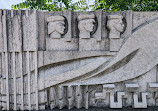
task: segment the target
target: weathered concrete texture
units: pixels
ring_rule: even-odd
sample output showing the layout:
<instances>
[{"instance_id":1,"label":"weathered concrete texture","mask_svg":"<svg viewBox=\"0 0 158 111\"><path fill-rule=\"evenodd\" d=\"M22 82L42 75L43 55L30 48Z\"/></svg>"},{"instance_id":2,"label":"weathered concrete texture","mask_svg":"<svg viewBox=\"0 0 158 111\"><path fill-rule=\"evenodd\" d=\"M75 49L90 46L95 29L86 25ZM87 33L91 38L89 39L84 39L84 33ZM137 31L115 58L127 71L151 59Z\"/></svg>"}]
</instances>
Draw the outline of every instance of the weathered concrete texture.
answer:
<instances>
[{"instance_id":1,"label":"weathered concrete texture","mask_svg":"<svg viewBox=\"0 0 158 111\"><path fill-rule=\"evenodd\" d=\"M70 42L65 41L65 39L63 38L58 39L46 38L46 50L49 51L55 50L53 51L58 50L64 51L62 50L69 51L74 51L78 50L79 45L78 45L77 41L78 43L78 39L76 38L72 38Z\"/></svg>"},{"instance_id":2,"label":"weathered concrete texture","mask_svg":"<svg viewBox=\"0 0 158 111\"><path fill-rule=\"evenodd\" d=\"M23 50L26 51L36 51L37 49L37 44L38 46L37 41L38 33L37 20L37 16L36 11L32 12L29 16L28 12L29 14L29 11L26 11L26 15L24 15L22 19L23 25Z\"/></svg>"},{"instance_id":3,"label":"weathered concrete texture","mask_svg":"<svg viewBox=\"0 0 158 111\"><path fill-rule=\"evenodd\" d=\"M110 49L108 50L113 51L119 51L120 48L122 44L124 39L110 39L110 46L109 44Z\"/></svg>"},{"instance_id":4,"label":"weathered concrete texture","mask_svg":"<svg viewBox=\"0 0 158 111\"><path fill-rule=\"evenodd\" d=\"M11 18L9 20L9 24L8 28L9 34L8 33L9 39L8 37L9 47L9 51L12 52L20 52L22 49L22 33L21 29L22 31L21 26L21 24L22 22L20 18L21 16L20 17L21 11L16 11L12 10L11 13ZM14 16L15 12L19 13L19 15L15 15Z\"/></svg>"},{"instance_id":5,"label":"weathered concrete texture","mask_svg":"<svg viewBox=\"0 0 158 111\"><path fill-rule=\"evenodd\" d=\"M79 109L82 110L110 110L107 108L123 108L123 110L132 110L135 108L147 108L152 105L152 109L158 106L158 66L157 68L158 60L158 44L158 16L157 12L138 12L126 11L109 13L100 11L102 10L86 12L72 12L71 10L61 11L47 11L43 12L26 10L0 10L0 93L0 109L5 110L37 110L41 109L68 110L68 109L75 110Z\"/></svg>"},{"instance_id":6,"label":"weathered concrete texture","mask_svg":"<svg viewBox=\"0 0 158 111\"><path fill-rule=\"evenodd\" d=\"M146 22L148 22L153 19L156 18L157 18L157 16L158 12L143 12L145 13L139 12L133 12L133 29L134 29Z\"/></svg>"},{"instance_id":7,"label":"weathered concrete texture","mask_svg":"<svg viewBox=\"0 0 158 111\"><path fill-rule=\"evenodd\" d=\"M109 47L108 48L109 45L108 44L109 40L104 38L105 39L100 40L102 41L98 41L94 38L91 38L89 39L79 39L79 50L82 51L99 51L99 50L103 51L107 51Z\"/></svg>"},{"instance_id":8,"label":"weathered concrete texture","mask_svg":"<svg viewBox=\"0 0 158 111\"><path fill-rule=\"evenodd\" d=\"M90 107L88 110L83 108L79 109L75 108L72 108L71 111L153 111L157 111L158 109L157 107L149 107L146 109L134 109L131 107L124 107L121 109L112 109L105 107ZM63 110L56 108L55 107L54 111L70 111L69 109L65 108L61 109ZM51 111L48 106L48 109L44 110L47 111Z\"/></svg>"}]
</instances>

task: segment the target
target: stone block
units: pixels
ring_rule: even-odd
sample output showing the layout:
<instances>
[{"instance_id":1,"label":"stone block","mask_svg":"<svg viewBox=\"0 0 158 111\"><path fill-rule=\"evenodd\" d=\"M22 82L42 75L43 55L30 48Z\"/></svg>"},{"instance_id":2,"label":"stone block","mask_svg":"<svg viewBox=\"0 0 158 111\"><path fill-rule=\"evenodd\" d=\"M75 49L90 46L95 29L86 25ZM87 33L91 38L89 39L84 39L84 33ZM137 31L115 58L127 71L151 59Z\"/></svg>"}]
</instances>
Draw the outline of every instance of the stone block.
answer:
<instances>
[{"instance_id":1,"label":"stone block","mask_svg":"<svg viewBox=\"0 0 158 111\"><path fill-rule=\"evenodd\" d=\"M46 30L46 26L47 24L45 20L45 12L41 12L37 11L37 19L39 24L38 25L38 50L41 51L46 50L46 34L47 36Z\"/></svg>"},{"instance_id":2,"label":"stone block","mask_svg":"<svg viewBox=\"0 0 158 111\"><path fill-rule=\"evenodd\" d=\"M110 39L110 49L108 50L113 51L119 51L120 48L123 42L123 39Z\"/></svg>"},{"instance_id":3,"label":"stone block","mask_svg":"<svg viewBox=\"0 0 158 111\"><path fill-rule=\"evenodd\" d=\"M63 51L74 51L78 50L78 39L73 38L73 40L72 38L70 42L65 41L63 38L59 39L46 38L46 50L49 51L54 51L52 50L56 51L60 51L58 50Z\"/></svg>"},{"instance_id":4,"label":"stone block","mask_svg":"<svg viewBox=\"0 0 158 111\"><path fill-rule=\"evenodd\" d=\"M37 15L36 11L35 11L29 15L28 16L28 12L26 10L26 15L23 15L23 21L22 19L23 25L23 51L37 51L38 45L37 47L38 39L37 41L38 36L38 32L37 21Z\"/></svg>"},{"instance_id":5,"label":"stone block","mask_svg":"<svg viewBox=\"0 0 158 111\"><path fill-rule=\"evenodd\" d=\"M133 30L134 30L141 25L146 22L148 22L153 19L156 18L157 18L158 12L141 12L143 13L139 12L133 12L133 21L132 19L133 23Z\"/></svg>"},{"instance_id":6,"label":"stone block","mask_svg":"<svg viewBox=\"0 0 158 111\"><path fill-rule=\"evenodd\" d=\"M10 19L11 23L11 28L10 26L11 34L9 37L11 37L7 39L9 39L9 51L12 52L20 52L22 49L22 33L21 29L22 31L21 24L21 19L19 15L18 15L14 16L14 17Z\"/></svg>"},{"instance_id":7,"label":"stone block","mask_svg":"<svg viewBox=\"0 0 158 111\"><path fill-rule=\"evenodd\" d=\"M138 83L126 83L125 86L125 90L128 92L136 92L137 91L139 87Z\"/></svg>"},{"instance_id":8,"label":"stone block","mask_svg":"<svg viewBox=\"0 0 158 111\"><path fill-rule=\"evenodd\" d=\"M98 25L97 23L97 28L95 33L92 35L96 40L97 41L101 41L102 39L102 34L101 36L102 32L102 28L103 22L102 18L103 20L102 15L102 11L100 10L96 10L94 13L96 17L97 21Z\"/></svg>"},{"instance_id":9,"label":"stone block","mask_svg":"<svg viewBox=\"0 0 158 111\"><path fill-rule=\"evenodd\" d=\"M65 41L69 42L68 41L70 42L73 36L72 35L72 11L70 10L66 10L63 12L63 16L66 17L67 22L66 23L67 27L66 31L67 30L66 34L64 36Z\"/></svg>"},{"instance_id":10,"label":"stone block","mask_svg":"<svg viewBox=\"0 0 158 111\"><path fill-rule=\"evenodd\" d=\"M2 10L0 10L0 52L3 52L3 46L4 48L3 43L4 45L3 40L3 31L2 18Z\"/></svg>"},{"instance_id":11,"label":"stone block","mask_svg":"<svg viewBox=\"0 0 158 111\"><path fill-rule=\"evenodd\" d=\"M135 92L133 96L134 102L134 106L132 107L137 108L147 108L147 97L145 97L149 94L146 92L142 92L144 93L141 93L142 98L141 96L142 100L142 102L139 102L138 100L138 96Z\"/></svg>"},{"instance_id":12,"label":"stone block","mask_svg":"<svg viewBox=\"0 0 158 111\"><path fill-rule=\"evenodd\" d=\"M94 51L100 50L104 51L108 50L108 39L102 39L101 41L97 41L95 38L91 38L89 39L79 39L79 50L82 51L91 51L89 50Z\"/></svg>"},{"instance_id":13,"label":"stone block","mask_svg":"<svg viewBox=\"0 0 158 111\"><path fill-rule=\"evenodd\" d=\"M150 89L151 88L158 88L158 83L148 83Z\"/></svg>"},{"instance_id":14,"label":"stone block","mask_svg":"<svg viewBox=\"0 0 158 111\"><path fill-rule=\"evenodd\" d=\"M104 90L105 88L110 89L114 89L115 88L115 84L107 84L103 85Z\"/></svg>"},{"instance_id":15,"label":"stone block","mask_svg":"<svg viewBox=\"0 0 158 111\"><path fill-rule=\"evenodd\" d=\"M6 16L7 10L3 10L2 21L2 27L3 25L2 29L3 43L3 52L4 52L8 51L7 40L7 14Z\"/></svg>"},{"instance_id":16,"label":"stone block","mask_svg":"<svg viewBox=\"0 0 158 111\"><path fill-rule=\"evenodd\" d=\"M111 92L110 95L110 108L122 108L123 104L123 96L126 94L123 92L117 92L117 102L114 102L115 98L114 100L114 93Z\"/></svg>"},{"instance_id":17,"label":"stone block","mask_svg":"<svg viewBox=\"0 0 158 111\"><path fill-rule=\"evenodd\" d=\"M124 19L123 20L126 26L124 32L122 32L121 36L122 38L126 38L130 37L132 33L133 23L133 14L132 10L127 10L129 11L125 11L123 12L124 16Z\"/></svg>"},{"instance_id":18,"label":"stone block","mask_svg":"<svg viewBox=\"0 0 158 111\"><path fill-rule=\"evenodd\" d=\"M148 83L148 90L151 92L157 92L158 90L158 83Z\"/></svg>"}]
</instances>

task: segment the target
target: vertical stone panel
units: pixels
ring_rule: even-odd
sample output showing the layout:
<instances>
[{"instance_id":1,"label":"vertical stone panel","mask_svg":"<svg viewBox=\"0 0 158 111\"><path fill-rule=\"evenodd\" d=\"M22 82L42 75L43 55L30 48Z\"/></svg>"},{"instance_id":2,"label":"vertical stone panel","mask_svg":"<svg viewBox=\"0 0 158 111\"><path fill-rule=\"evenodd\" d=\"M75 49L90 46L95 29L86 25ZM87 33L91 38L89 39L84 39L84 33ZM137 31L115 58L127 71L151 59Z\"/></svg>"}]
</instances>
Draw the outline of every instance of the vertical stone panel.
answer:
<instances>
[{"instance_id":1,"label":"vertical stone panel","mask_svg":"<svg viewBox=\"0 0 158 111\"><path fill-rule=\"evenodd\" d=\"M57 93L55 89L55 87L51 87L49 90L49 100L50 108L52 109L56 107L57 107Z\"/></svg>"},{"instance_id":2,"label":"vertical stone panel","mask_svg":"<svg viewBox=\"0 0 158 111\"><path fill-rule=\"evenodd\" d=\"M133 13L132 10L127 11L123 12L125 13L124 19L125 17L126 23L126 28L122 35L121 36L121 37L126 38L130 37L132 33L133 23L133 19L132 21L133 17Z\"/></svg>"},{"instance_id":3,"label":"vertical stone panel","mask_svg":"<svg viewBox=\"0 0 158 111\"><path fill-rule=\"evenodd\" d=\"M37 52L38 56L37 54L38 59L37 57L38 61L37 59L38 63L37 62L38 66L36 67L40 67L44 65L44 51L39 51Z\"/></svg>"},{"instance_id":4,"label":"vertical stone panel","mask_svg":"<svg viewBox=\"0 0 158 111\"><path fill-rule=\"evenodd\" d=\"M27 66L26 65L27 69L27 75L28 79L27 77L28 81L28 83L27 81L28 85L28 91L27 89L28 97L28 109L31 110L31 78L30 65L30 53L28 50L26 53L27 64L26 62Z\"/></svg>"},{"instance_id":5,"label":"vertical stone panel","mask_svg":"<svg viewBox=\"0 0 158 111\"><path fill-rule=\"evenodd\" d=\"M24 110L28 108L28 91L27 93L28 89L28 76L26 74L24 77L24 84L23 82L24 86Z\"/></svg>"},{"instance_id":6,"label":"vertical stone panel","mask_svg":"<svg viewBox=\"0 0 158 111\"><path fill-rule=\"evenodd\" d=\"M36 110L38 110L38 99L39 101L38 96L38 52L34 52L34 61L35 67L34 65L35 69L35 82L34 80L35 84L35 98Z\"/></svg>"},{"instance_id":7,"label":"vertical stone panel","mask_svg":"<svg viewBox=\"0 0 158 111\"><path fill-rule=\"evenodd\" d=\"M3 26L3 31L2 29L3 33L4 46L4 50L2 50L6 53L4 53L5 59L4 60L5 64L4 69L5 69L5 73L4 73L6 77L6 82L5 80L6 84L5 82L6 86L5 84L6 88L6 93L5 91L6 97L6 106L5 111L6 109L9 110L10 109L9 96L9 74L8 61L9 61L8 58L8 51L7 53L8 49L8 44L7 40L8 42L7 37L7 20L9 17L9 13L8 15L9 11L5 10L3 10L2 22Z\"/></svg>"},{"instance_id":8,"label":"vertical stone panel","mask_svg":"<svg viewBox=\"0 0 158 111\"><path fill-rule=\"evenodd\" d=\"M3 10L2 23L3 28L2 26L3 31L2 29L3 34L2 32L3 36L3 45L4 43L3 49L4 47L3 51L6 52L7 50L7 22L6 18L7 14L6 16L7 12L7 10Z\"/></svg>"},{"instance_id":9,"label":"vertical stone panel","mask_svg":"<svg viewBox=\"0 0 158 111\"><path fill-rule=\"evenodd\" d=\"M12 69L13 73L14 78L13 76L13 81L14 87L13 85L14 89L14 110L17 110L17 96L16 91L17 93L16 89L17 85L16 84L16 73L15 69L16 71L15 67L16 69L15 62L15 52L12 53L12 59L13 63L12 67L13 65L13 71Z\"/></svg>"},{"instance_id":10,"label":"vertical stone panel","mask_svg":"<svg viewBox=\"0 0 158 111\"><path fill-rule=\"evenodd\" d=\"M83 86L84 90L83 88L83 105L85 108L86 109L90 108L89 107L89 93L88 86Z\"/></svg>"},{"instance_id":11,"label":"vertical stone panel","mask_svg":"<svg viewBox=\"0 0 158 111\"><path fill-rule=\"evenodd\" d=\"M21 20L19 15L15 16L12 18L12 29L13 33L12 31L13 36L11 37L13 37L12 42L13 46L12 44L13 48L13 51L18 52L20 52L22 48L22 43L21 28Z\"/></svg>"},{"instance_id":12,"label":"vertical stone panel","mask_svg":"<svg viewBox=\"0 0 158 111\"><path fill-rule=\"evenodd\" d=\"M46 21L45 18L45 12L39 12L38 10L37 15L38 13L37 19L38 17L38 50L42 51L46 50L46 36L45 29L46 31L45 25L48 24L44 22Z\"/></svg>"},{"instance_id":13,"label":"vertical stone panel","mask_svg":"<svg viewBox=\"0 0 158 111\"><path fill-rule=\"evenodd\" d=\"M97 23L97 29L95 33L94 32L93 36L96 40L97 41L101 41L102 39L102 34L101 36L102 32L102 29L101 31L102 27L102 11L100 10L98 10L94 12L97 20L98 25Z\"/></svg>"},{"instance_id":14,"label":"vertical stone panel","mask_svg":"<svg viewBox=\"0 0 158 111\"><path fill-rule=\"evenodd\" d=\"M2 106L2 84L3 86L2 80L3 82L2 73L2 53L0 53L0 109Z\"/></svg>"},{"instance_id":15,"label":"vertical stone panel","mask_svg":"<svg viewBox=\"0 0 158 111\"><path fill-rule=\"evenodd\" d=\"M19 54L19 72L21 79L20 83L20 87L21 91L20 90L21 96L21 101L20 99L21 105L21 110L24 110L24 86L23 73L23 56L21 51Z\"/></svg>"},{"instance_id":16,"label":"vertical stone panel","mask_svg":"<svg viewBox=\"0 0 158 111\"><path fill-rule=\"evenodd\" d=\"M48 100L47 99L47 90L42 90L45 86L44 87L44 83L43 85L44 81L43 82L42 84L40 81L40 79L44 80L45 77L44 77L43 73L45 73L45 71L43 70L39 70L38 79L38 84L39 82L38 87L39 91L38 92L38 97L39 97L38 101L39 105L39 109L45 109L46 104Z\"/></svg>"},{"instance_id":17,"label":"vertical stone panel","mask_svg":"<svg viewBox=\"0 0 158 111\"><path fill-rule=\"evenodd\" d=\"M3 33L3 27L2 20L3 22L2 17L3 16L2 13L4 11L0 10L0 52L3 52L4 48Z\"/></svg>"},{"instance_id":18,"label":"vertical stone panel","mask_svg":"<svg viewBox=\"0 0 158 111\"><path fill-rule=\"evenodd\" d=\"M67 10L63 12L63 16L66 17L67 21L68 24L65 24L69 26L67 26L68 30L67 28L67 33L64 35L65 41L70 42L72 38L72 11L71 10Z\"/></svg>"},{"instance_id":19,"label":"vertical stone panel","mask_svg":"<svg viewBox=\"0 0 158 111\"><path fill-rule=\"evenodd\" d=\"M26 10L26 15L23 15L23 21L22 19L23 25L23 51L36 51L37 49L37 42L38 44L37 39L38 35L37 20L37 12L35 11L33 12L29 15L27 11Z\"/></svg>"},{"instance_id":20,"label":"vertical stone panel","mask_svg":"<svg viewBox=\"0 0 158 111\"><path fill-rule=\"evenodd\" d=\"M102 35L101 35L103 40L103 38L105 39L109 38L108 37L107 23L107 17L109 13L102 11L102 19L101 17L102 23L101 21L102 25L101 31L102 29L101 33L102 31Z\"/></svg>"}]
</instances>

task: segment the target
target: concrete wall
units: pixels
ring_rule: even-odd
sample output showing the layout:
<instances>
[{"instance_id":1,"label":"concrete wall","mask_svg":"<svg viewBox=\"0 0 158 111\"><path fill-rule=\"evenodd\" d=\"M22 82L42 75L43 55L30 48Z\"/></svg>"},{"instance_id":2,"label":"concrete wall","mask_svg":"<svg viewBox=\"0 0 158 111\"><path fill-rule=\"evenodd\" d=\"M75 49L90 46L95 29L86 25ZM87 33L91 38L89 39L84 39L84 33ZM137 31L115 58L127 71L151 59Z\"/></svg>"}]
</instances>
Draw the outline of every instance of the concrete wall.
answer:
<instances>
[{"instance_id":1,"label":"concrete wall","mask_svg":"<svg viewBox=\"0 0 158 111\"><path fill-rule=\"evenodd\" d=\"M43 12L26 10L0 10L0 82L1 86L0 93L0 108L3 110L15 109L13 110L24 110L43 109L48 108L52 109L56 107L61 108L66 107L70 109L74 107L79 108L83 107L87 109L91 106L101 107L120 108L124 106L133 106L133 108L147 108L147 106L157 106L158 104L157 96L158 90L158 77L157 73L158 55L158 12L139 12L125 11L112 13L99 11L83 12L73 12L69 10L56 12L54 11L47 11Z\"/></svg>"}]
</instances>

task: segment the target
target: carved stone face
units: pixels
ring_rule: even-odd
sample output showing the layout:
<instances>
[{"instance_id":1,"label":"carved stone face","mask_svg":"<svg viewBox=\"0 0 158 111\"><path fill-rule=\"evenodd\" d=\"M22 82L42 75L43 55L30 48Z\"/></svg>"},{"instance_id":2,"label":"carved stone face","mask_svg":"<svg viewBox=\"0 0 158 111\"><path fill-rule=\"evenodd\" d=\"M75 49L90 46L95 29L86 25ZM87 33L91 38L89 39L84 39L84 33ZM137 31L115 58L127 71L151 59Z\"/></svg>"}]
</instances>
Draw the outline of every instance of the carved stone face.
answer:
<instances>
[{"instance_id":1,"label":"carved stone face","mask_svg":"<svg viewBox=\"0 0 158 111\"><path fill-rule=\"evenodd\" d=\"M57 22L56 25L56 31L61 34L64 34L65 27L63 23L59 22Z\"/></svg>"},{"instance_id":2,"label":"carved stone face","mask_svg":"<svg viewBox=\"0 0 158 111\"><path fill-rule=\"evenodd\" d=\"M95 22L94 19L89 19L87 20L82 20L79 22L79 26L78 27L80 31L92 32L93 31L94 23Z\"/></svg>"},{"instance_id":3,"label":"carved stone face","mask_svg":"<svg viewBox=\"0 0 158 111\"><path fill-rule=\"evenodd\" d=\"M47 18L48 26L48 34L50 34L50 37L53 38L59 38L57 39L61 38L61 35L64 34L65 26L65 18L62 16L51 16Z\"/></svg>"},{"instance_id":4,"label":"carved stone face","mask_svg":"<svg viewBox=\"0 0 158 111\"><path fill-rule=\"evenodd\" d=\"M94 25L94 21L90 20L92 21L88 20L87 21L87 22L84 27L85 27L85 30L89 32L92 32L93 30Z\"/></svg>"},{"instance_id":5,"label":"carved stone face","mask_svg":"<svg viewBox=\"0 0 158 111\"><path fill-rule=\"evenodd\" d=\"M78 20L79 24L78 22L78 28L80 32L79 34L79 38L90 38L90 34L93 30L94 25L95 21L95 19L94 21L95 15L93 14L82 14L78 16Z\"/></svg>"},{"instance_id":6,"label":"carved stone face","mask_svg":"<svg viewBox=\"0 0 158 111\"><path fill-rule=\"evenodd\" d=\"M115 29L116 30L119 32L123 32L124 28L124 25L122 19L111 19L113 20L109 20L107 24L107 27L111 30Z\"/></svg>"},{"instance_id":7,"label":"carved stone face","mask_svg":"<svg viewBox=\"0 0 158 111\"><path fill-rule=\"evenodd\" d=\"M122 33L124 30L124 25L122 20L123 18L123 16L117 15L112 15L108 16L107 28L110 30L109 34L109 38L120 38L121 31Z\"/></svg>"},{"instance_id":8,"label":"carved stone face","mask_svg":"<svg viewBox=\"0 0 158 111\"><path fill-rule=\"evenodd\" d=\"M124 25L122 19L118 19L118 21L115 25L116 30L120 32L123 32L124 28Z\"/></svg>"}]
</instances>

